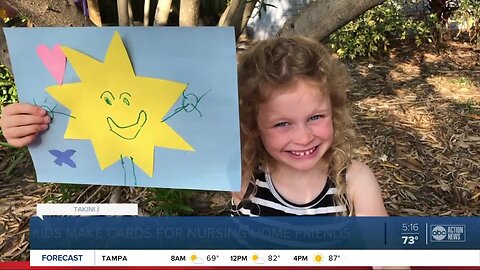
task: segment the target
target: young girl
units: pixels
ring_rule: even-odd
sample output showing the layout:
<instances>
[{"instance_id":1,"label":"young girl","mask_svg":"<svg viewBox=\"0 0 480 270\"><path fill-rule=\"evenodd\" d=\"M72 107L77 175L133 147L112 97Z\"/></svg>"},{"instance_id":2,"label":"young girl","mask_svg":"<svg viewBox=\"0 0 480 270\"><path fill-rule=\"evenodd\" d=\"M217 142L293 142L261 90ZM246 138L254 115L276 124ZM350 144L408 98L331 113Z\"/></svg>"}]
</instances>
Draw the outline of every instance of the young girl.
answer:
<instances>
[{"instance_id":1,"label":"young girl","mask_svg":"<svg viewBox=\"0 0 480 270\"><path fill-rule=\"evenodd\" d=\"M303 215L336 215L383 216L387 215L376 178L366 165L352 159L352 145L355 139L347 109L346 91L348 87L349 81L346 69L319 43L305 38L279 38L260 42L241 55L239 61L239 88L242 152L242 190L232 196L232 210L234 215L260 216Z\"/></svg>"}]
</instances>

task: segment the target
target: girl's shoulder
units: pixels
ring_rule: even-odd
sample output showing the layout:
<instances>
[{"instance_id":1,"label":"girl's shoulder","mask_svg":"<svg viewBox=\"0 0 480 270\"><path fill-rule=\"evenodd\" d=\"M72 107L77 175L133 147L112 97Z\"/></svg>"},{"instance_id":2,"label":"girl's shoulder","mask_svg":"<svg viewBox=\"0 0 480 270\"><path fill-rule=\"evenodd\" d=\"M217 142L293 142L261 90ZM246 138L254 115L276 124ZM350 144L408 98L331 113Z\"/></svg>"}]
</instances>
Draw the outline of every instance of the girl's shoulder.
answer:
<instances>
[{"instance_id":1,"label":"girl's shoulder","mask_svg":"<svg viewBox=\"0 0 480 270\"><path fill-rule=\"evenodd\" d=\"M348 166L346 171L347 181L347 185L351 186L354 185L361 183L368 182L373 182L377 183L376 177L375 176L369 166L362 162L357 160L352 160L350 165Z\"/></svg>"},{"instance_id":2,"label":"girl's shoulder","mask_svg":"<svg viewBox=\"0 0 480 270\"><path fill-rule=\"evenodd\" d=\"M349 198L353 204L356 217L357 216L387 216L387 213L383 203L382 194L378 181L370 168L365 163L355 160L354 159L347 169L346 175L347 193Z\"/></svg>"},{"instance_id":3,"label":"girl's shoulder","mask_svg":"<svg viewBox=\"0 0 480 270\"><path fill-rule=\"evenodd\" d=\"M371 173L373 176L372 170L364 163L358 160L352 160L350 165L347 168L347 175L351 175L366 174L364 175Z\"/></svg>"}]
</instances>

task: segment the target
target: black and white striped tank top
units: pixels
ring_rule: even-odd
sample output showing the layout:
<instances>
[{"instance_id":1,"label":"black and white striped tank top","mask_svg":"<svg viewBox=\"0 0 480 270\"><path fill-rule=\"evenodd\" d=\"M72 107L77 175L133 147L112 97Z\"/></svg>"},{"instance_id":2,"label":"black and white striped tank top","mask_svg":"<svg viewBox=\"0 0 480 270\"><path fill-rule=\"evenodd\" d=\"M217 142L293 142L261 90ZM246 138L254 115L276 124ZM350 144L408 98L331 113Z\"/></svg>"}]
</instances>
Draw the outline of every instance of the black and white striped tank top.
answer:
<instances>
[{"instance_id":1,"label":"black and white striped tank top","mask_svg":"<svg viewBox=\"0 0 480 270\"><path fill-rule=\"evenodd\" d=\"M297 204L290 202L284 198L278 193L273 184L269 173L265 172L257 172L255 175L255 183L257 187L257 191L254 196L248 200L243 200L237 205L231 203L233 216L314 216L325 215L334 216L345 211L347 207L334 205L334 195L336 191L334 182L328 178L324 188L316 198L310 202L305 204ZM243 198L249 198L255 188L251 182Z\"/></svg>"}]
</instances>

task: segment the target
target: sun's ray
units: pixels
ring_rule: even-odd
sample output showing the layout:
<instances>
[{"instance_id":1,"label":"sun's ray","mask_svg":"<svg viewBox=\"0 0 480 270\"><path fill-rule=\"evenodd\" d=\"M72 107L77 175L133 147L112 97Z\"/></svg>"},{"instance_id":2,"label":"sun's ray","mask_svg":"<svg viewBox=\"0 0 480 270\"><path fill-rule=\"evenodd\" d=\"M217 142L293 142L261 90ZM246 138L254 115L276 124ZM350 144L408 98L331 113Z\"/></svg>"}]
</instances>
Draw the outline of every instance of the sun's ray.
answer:
<instances>
[{"instance_id":1,"label":"sun's ray","mask_svg":"<svg viewBox=\"0 0 480 270\"><path fill-rule=\"evenodd\" d=\"M94 75L102 71L104 68L103 63L82 53L67 47L61 46L63 52L72 66L80 80L84 83L86 83L92 80L97 80L101 79Z\"/></svg>"},{"instance_id":2,"label":"sun's ray","mask_svg":"<svg viewBox=\"0 0 480 270\"><path fill-rule=\"evenodd\" d=\"M120 75L130 75L135 76L135 74L127 51L124 45L118 32L115 32L112 38L111 46L109 48L105 57L105 63L107 69L111 70Z\"/></svg>"}]
</instances>

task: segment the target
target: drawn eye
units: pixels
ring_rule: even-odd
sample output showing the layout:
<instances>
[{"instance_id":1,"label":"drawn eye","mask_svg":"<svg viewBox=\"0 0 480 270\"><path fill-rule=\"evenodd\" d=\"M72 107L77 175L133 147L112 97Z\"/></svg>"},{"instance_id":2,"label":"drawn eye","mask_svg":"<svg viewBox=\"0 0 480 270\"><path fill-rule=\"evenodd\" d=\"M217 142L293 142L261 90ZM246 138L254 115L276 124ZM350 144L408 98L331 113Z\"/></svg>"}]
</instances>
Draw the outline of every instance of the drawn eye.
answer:
<instances>
[{"instance_id":1,"label":"drawn eye","mask_svg":"<svg viewBox=\"0 0 480 270\"><path fill-rule=\"evenodd\" d=\"M123 103L127 105L128 107L130 105L130 101L125 97L124 99L123 97Z\"/></svg>"},{"instance_id":2,"label":"drawn eye","mask_svg":"<svg viewBox=\"0 0 480 270\"><path fill-rule=\"evenodd\" d=\"M100 96L100 98L103 98L104 102L110 106L112 106L112 100L116 100L115 99L110 91L104 91Z\"/></svg>"},{"instance_id":3,"label":"drawn eye","mask_svg":"<svg viewBox=\"0 0 480 270\"><path fill-rule=\"evenodd\" d=\"M107 97L104 97L104 100L107 104L111 106L112 104L111 100Z\"/></svg>"}]
</instances>

